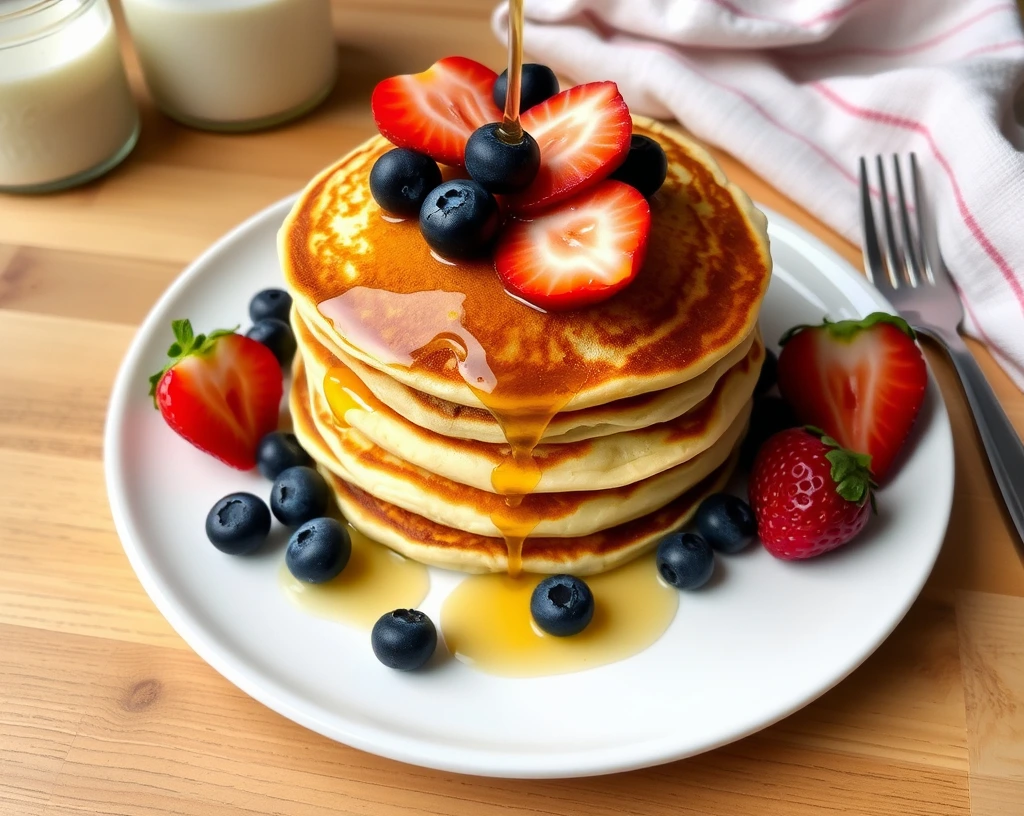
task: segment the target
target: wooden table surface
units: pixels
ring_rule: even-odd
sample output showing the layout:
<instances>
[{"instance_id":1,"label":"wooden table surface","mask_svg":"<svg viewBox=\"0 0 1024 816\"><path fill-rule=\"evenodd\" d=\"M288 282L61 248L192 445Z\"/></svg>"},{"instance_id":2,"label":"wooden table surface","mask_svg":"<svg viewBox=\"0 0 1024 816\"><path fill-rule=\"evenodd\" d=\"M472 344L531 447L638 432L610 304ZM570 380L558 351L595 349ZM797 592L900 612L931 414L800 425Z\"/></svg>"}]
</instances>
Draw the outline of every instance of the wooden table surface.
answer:
<instances>
[{"instance_id":1,"label":"wooden table surface","mask_svg":"<svg viewBox=\"0 0 1024 816\"><path fill-rule=\"evenodd\" d=\"M120 362L145 312L185 265L232 225L302 186L313 173L374 132L367 103L373 83L386 75L420 69L442 55L464 54L501 69L503 50L488 31L489 0L347 0L337 3L335 21L341 52L341 80L325 106L289 127L254 135L220 136L179 128L153 110L128 56L144 117L143 137L131 158L108 178L78 191L38 198L0 197L0 591L0 813L21 816L68 814L532 814L905 814L996 816L1024 813L1024 573L961 395L946 363L929 352L956 434L956 499L943 552L924 593L888 641L848 679L807 708L755 736L696 758L640 772L590 779L539 782L478 779L399 765L331 742L282 718L241 693L195 655L157 612L135 577L115 535L104 488L101 438L108 396ZM859 252L728 157L720 156L727 173L757 199L804 224L859 267ZM976 344L974 349L1018 430L1024 432L1024 398Z\"/></svg>"}]
</instances>

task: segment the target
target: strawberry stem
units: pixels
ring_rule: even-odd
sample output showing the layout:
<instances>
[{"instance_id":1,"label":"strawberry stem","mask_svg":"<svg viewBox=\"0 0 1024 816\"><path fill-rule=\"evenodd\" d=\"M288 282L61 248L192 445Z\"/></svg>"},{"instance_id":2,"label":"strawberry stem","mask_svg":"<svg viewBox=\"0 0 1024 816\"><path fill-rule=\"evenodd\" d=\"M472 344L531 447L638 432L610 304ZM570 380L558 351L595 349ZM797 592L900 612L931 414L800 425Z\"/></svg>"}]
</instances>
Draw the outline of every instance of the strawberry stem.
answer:
<instances>
[{"instance_id":1,"label":"strawberry stem","mask_svg":"<svg viewBox=\"0 0 1024 816\"><path fill-rule=\"evenodd\" d=\"M873 488L877 487L870 470L871 456L843 448L838 441L828 435L822 430L813 426L805 426L805 431L819 438L826 447L831 449L824 456L831 465L830 475L836 486L836 492L845 500L859 504L870 500L874 509Z\"/></svg>"},{"instance_id":2,"label":"strawberry stem","mask_svg":"<svg viewBox=\"0 0 1024 816\"><path fill-rule=\"evenodd\" d=\"M796 335L807 329L825 329L833 337L839 340L851 340L862 331L867 330L878 324L888 324L895 327L912 339L916 339L916 334L907 321L898 316L883 312L875 312L862 319L856 320L851 319L834 322L825 317L820 325L803 324L792 327L779 340L780 346L784 345Z\"/></svg>"},{"instance_id":3,"label":"strawberry stem","mask_svg":"<svg viewBox=\"0 0 1024 816\"><path fill-rule=\"evenodd\" d=\"M232 329L224 330L216 330L208 334L195 335L190 320L186 319L172 320L172 331L176 340L169 348L167 353L169 360L160 371L149 378L150 387L149 394L153 399L155 408L157 406L156 393L159 383L166 373L182 360L193 355L201 356L212 352L219 338L236 333L238 326Z\"/></svg>"}]
</instances>

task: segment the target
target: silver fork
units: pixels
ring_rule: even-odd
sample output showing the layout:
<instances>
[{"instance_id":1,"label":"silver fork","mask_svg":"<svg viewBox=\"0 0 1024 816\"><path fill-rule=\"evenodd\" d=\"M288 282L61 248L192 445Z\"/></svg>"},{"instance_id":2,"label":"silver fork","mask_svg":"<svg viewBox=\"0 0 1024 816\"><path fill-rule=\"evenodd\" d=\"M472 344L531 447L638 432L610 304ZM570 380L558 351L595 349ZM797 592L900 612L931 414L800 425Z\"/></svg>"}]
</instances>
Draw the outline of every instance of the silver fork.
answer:
<instances>
[{"instance_id":1,"label":"silver fork","mask_svg":"<svg viewBox=\"0 0 1024 816\"><path fill-rule=\"evenodd\" d=\"M939 250L935 224L925 216L925 203L915 154L909 155L915 217L909 213L898 156L893 155L892 162L898 206L899 238L889 202L884 163L881 156L875 156L880 196L884 240L880 240L870 194L866 160L860 158L860 178L865 266L871 281L916 331L934 341L944 349L958 375L995 478L1018 535L1015 545L1024 560L1024 445L999 404L991 388L959 333L963 318L963 309Z\"/></svg>"}]
</instances>

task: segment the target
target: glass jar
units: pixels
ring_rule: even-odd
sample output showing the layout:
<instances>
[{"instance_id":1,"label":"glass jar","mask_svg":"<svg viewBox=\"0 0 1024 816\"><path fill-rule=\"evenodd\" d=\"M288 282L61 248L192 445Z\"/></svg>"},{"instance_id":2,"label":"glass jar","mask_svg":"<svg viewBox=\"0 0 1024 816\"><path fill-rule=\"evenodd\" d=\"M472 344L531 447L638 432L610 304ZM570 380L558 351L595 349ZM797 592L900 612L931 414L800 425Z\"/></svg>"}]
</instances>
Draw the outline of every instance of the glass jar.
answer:
<instances>
[{"instance_id":1,"label":"glass jar","mask_svg":"<svg viewBox=\"0 0 1024 816\"><path fill-rule=\"evenodd\" d=\"M138 111L127 81L108 0L5 0L0 3L0 192L46 192L66 188L94 179L113 168L130 153L140 132Z\"/></svg>"},{"instance_id":2,"label":"glass jar","mask_svg":"<svg viewBox=\"0 0 1024 816\"><path fill-rule=\"evenodd\" d=\"M245 131L276 125L306 113L322 101L332 89L336 74L336 55L329 0L121 0L151 95L163 112L182 123L203 129L223 131Z\"/></svg>"}]
</instances>

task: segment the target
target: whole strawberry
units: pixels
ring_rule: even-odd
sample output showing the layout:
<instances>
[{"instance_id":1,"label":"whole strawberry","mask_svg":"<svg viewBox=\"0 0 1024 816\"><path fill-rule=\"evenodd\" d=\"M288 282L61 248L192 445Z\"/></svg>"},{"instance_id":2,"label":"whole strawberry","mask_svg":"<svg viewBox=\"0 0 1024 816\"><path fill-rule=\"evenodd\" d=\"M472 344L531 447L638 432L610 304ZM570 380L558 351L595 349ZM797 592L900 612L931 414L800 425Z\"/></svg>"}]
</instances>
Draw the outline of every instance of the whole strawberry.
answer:
<instances>
[{"instance_id":1,"label":"whole strawberry","mask_svg":"<svg viewBox=\"0 0 1024 816\"><path fill-rule=\"evenodd\" d=\"M787 560L805 559L833 550L854 538L865 526L871 511L873 482L869 470L870 456L843 449L835 440L812 428L794 428L777 433L764 443L755 459L749 485L750 503L756 515L759 535L766 549L776 557Z\"/></svg>"},{"instance_id":2,"label":"whole strawberry","mask_svg":"<svg viewBox=\"0 0 1024 816\"><path fill-rule=\"evenodd\" d=\"M237 469L246 470L255 466L257 446L261 438L277 428L279 408L283 387L282 369L273 353L265 346L255 340L224 330L195 335L189 320L175 320L172 324L175 341L168 350L169 361L162 370L150 378L150 394L164 419L173 430L198 448Z\"/></svg>"}]
</instances>

